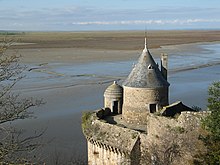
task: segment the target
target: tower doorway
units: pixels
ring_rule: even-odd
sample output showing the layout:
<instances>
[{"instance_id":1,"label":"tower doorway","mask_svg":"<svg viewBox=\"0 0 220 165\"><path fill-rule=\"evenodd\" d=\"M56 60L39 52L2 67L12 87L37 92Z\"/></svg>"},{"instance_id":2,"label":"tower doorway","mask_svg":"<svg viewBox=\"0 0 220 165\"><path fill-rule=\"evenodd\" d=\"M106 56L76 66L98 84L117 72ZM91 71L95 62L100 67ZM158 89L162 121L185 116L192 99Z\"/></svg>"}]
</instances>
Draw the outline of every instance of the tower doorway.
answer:
<instances>
[{"instance_id":1,"label":"tower doorway","mask_svg":"<svg viewBox=\"0 0 220 165\"><path fill-rule=\"evenodd\" d=\"M118 114L118 101L114 101L113 100L112 105L113 114Z\"/></svg>"}]
</instances>

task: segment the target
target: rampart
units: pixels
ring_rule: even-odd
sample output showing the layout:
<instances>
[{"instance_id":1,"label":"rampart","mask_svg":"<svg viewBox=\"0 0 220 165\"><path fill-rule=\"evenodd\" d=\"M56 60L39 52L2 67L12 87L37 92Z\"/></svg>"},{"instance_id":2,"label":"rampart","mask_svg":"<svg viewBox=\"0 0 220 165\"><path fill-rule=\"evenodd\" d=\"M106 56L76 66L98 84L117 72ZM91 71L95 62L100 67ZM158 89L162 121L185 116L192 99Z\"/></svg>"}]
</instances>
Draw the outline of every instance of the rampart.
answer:
<instances>
[{"instance_id":1,"label":"rampart","mask_svg":"<svg viewBox=\"0 0 220 165\"><path fill-rule=\"evenodd\" d=\"M183 112L175 118L170 118L162 116L158 116L154 114L149 115L147 119L147 128L146 132L142 132L125 127L118 124L110 124L105 120L105 116L102 116L102 118L97 117L98 112L94 112L89 115L83 124L83 131L88 141L88 164L97 165L109 165L122 164L129 165L146 164L147 161L152 161L150 155L149 157L152 147L156 144L160 144L164 142L173 136L178 140L183 141L185 140L184 144L188 144L188 140L189 141L195 144L192 145L201 145L198 139L200 127L200 123L201 119L209 114L209 112ZM193 154L197 153L198 146L197 148L191 149L185 156L187 160L191 159ZM178 164L187 164L188 161L183 161ZM147 160L145 159L150 158Z\"/></svg>"}]
</instances>

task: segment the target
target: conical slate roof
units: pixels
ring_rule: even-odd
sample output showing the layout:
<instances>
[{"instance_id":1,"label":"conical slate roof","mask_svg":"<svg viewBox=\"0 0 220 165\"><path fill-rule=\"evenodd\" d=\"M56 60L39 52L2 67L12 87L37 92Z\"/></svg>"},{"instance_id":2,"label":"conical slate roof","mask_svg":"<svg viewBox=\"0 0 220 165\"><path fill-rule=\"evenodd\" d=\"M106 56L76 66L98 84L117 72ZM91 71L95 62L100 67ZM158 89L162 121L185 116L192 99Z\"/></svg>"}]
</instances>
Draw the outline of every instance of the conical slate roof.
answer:
<instances>
[{"instance_id":1,"label":"conical slate roof","mask_svg":"<svg viewBox=\"0 0 220 165\"><path fill-rule=\"evenodd\" d=\"M166 81L162 75L162 74L154 60L148 49L146 45L146 38L145 40L145 47L140 57L139 58L138 62L133 69L126 80L125 80L123 84L124 86L140 88L151 88L164 87L168 87L170 84Z\"/></svg>"}]
</instances>

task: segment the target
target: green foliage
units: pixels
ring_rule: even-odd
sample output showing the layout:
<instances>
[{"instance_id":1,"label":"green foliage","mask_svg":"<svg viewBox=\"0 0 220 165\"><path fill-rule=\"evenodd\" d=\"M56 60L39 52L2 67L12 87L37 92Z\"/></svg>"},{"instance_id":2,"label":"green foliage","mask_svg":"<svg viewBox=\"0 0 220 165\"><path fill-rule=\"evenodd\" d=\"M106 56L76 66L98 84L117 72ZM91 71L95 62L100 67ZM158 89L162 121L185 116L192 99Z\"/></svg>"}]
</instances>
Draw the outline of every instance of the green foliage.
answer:
<instances>
[{"instance_id":1,"label":"green foliage","mask_svg":"<svg viewBox=\"0 0 220 165\"><path fill-rule=\"evenodd\" d=\"M220 82L215 82L209 87L208 94L209 92L208 104L208 108L211 112L211 114L205 118L202 122L203 127L207 132L208 130L208 134L204 135L205 136L200 137L204 144L207 150L205 153L199 154L196 157L194 164L199 165L205 164L210 165L216 165L220 164Z\"/></svg>"},{"instance_id":2,"label":"green foliage","mask_svg":"<svg viewBox=\"0 0 220 165\"><path fill-rule=\"evenodd\" d=\"M82 127L84 131L87 127L88 127L91 116L93 112L83 112L82 117Z\"/></svg>"},{"instance_id":3,"label":"green foliage","mask_svg":"<svg viewBox=\"0 0 220 165\"><path fill-rule=\"evenodd\" d=\"M0 31L0 35L8 35L6 36L15 35L24 35L26 33L24 32L10 32L4 31Z\"/></svg>"},{"instance_id":4,"label":"green foliage","mask_svg":"<svg viewBox=\"0 0 220 165\"><path fill-rule=\"evenodd\" d=\"M205 138L201 141L203 141L205 146L206 146L207 151L205 153L201 153L195 156L194 161L194 165L219 165L220 163L220 142L219 140L215 140L210 136L206 136L208 137L203 137Z\"/></svg>"},{"instance_id":5,"label":"green foliage","mask_svg":"<svg viewBox=\"0 0 220 165\"><path fill-rule=\"evenodd\" d=\"M158 111L153 114L157 116L162 116L161 112L159 111Z\"/></svg>"},{"instance_id":6,"label":"green foliage","mask_svg":"<svg viewBox=\"0 0 220 165\"><path fill-rule=\"evenodd\" d=\"M215 111L219 111L220 109L220 81L219 82L215 82L209 87L209 91L208 91L209 93L208 104L209 102L208 106L209 110L213 112Z\"/></svg>"},{"instance_id":7,"label":"green foliage","mask_svg":"<svg viewBox=\"0 0 220 165\"><path fill-rule=\"evenodd\" d=\"M214 82L209 88L208 108L211 112L211 114L203 121L203 125L206 130L210 132L213 139L220 140L220 82Z\"/></svg>"},{"instance_id":8,"label":"green foliage","mask_svg":"<svg viewBox=\"0 0 220 165\"><path fill-rule=\"evenodd\" d=\"M137 133L133 133L132 135L132 139L134 139L139 135Z\"/></svg>"}]
</instances>

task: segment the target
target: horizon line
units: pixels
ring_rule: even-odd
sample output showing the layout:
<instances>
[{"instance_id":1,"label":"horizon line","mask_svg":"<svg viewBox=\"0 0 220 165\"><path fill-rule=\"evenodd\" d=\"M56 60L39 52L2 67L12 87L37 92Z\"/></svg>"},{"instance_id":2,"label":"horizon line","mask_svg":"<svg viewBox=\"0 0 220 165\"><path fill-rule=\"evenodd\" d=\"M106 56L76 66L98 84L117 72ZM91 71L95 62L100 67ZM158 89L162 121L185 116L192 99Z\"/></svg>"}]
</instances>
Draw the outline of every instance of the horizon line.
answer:
<instances>
[{"instance_id":1,"label":"horizon line","mask_svg":"<svg viewBox=\"0 0 220 165\"><path fill-rule=\"evenodd\" d=\"M115 32L120 31L124 32L129 31L145 31L143 28L143 30L139 29L111 29L107 30L103 29L104 30L99 29L96 29L92 30L0 30L0 33L15 32L20 32L18 33L27 32ZM185 28L181 29L148 29L147 31L211 31L220 30L220 28Z\"/></svg>"}]
</instances>

